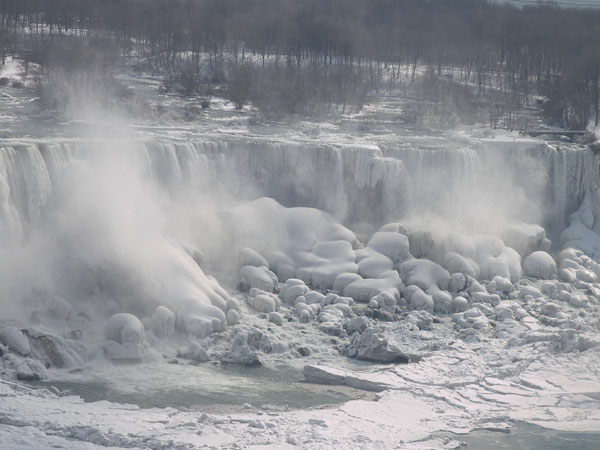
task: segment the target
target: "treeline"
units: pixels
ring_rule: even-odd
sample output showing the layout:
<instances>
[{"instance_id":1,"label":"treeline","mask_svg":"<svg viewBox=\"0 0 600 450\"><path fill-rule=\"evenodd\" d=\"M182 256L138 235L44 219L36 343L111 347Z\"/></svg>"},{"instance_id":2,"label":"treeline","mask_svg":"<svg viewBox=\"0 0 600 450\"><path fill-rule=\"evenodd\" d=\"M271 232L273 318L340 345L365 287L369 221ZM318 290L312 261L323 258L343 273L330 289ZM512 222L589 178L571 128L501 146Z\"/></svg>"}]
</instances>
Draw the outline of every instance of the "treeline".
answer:
<instances>
[{"instance_id":1,"label":"treeline","mask_svg":"<svg viewBox=\"0 0 600 450\"><path fill-rule=\"evenodd\" d=\"M527 105L544 96L543 107L548 120L572 128L584 128L592 117L598 122L600 58L600 10L563 9L545 5L532 5L520 9L482 0L74 0L0 0L3 42L9 42L11 34L26 33L34 39L54 34L68 34L107 38L116 41L122 54L157 69L179 74L184 66L200 75L202 64L208 62L215 77L227 77L231 73L252 78L237 66L245 63L266 70L277 67L275 85L289 79L300 85L312 83L309 76L294 76L292 71L310 71L312 77L338 81L341 73L351 75L353 82L339 82L341 86L378 89L414 81L419 70L426 66L428 77L437 77L444 85L450 82L473 88L477 97L493 103L493 109L507 115L522 104ZM335 77L328 72L335 67Z\"/></svg>"}]
</instances>

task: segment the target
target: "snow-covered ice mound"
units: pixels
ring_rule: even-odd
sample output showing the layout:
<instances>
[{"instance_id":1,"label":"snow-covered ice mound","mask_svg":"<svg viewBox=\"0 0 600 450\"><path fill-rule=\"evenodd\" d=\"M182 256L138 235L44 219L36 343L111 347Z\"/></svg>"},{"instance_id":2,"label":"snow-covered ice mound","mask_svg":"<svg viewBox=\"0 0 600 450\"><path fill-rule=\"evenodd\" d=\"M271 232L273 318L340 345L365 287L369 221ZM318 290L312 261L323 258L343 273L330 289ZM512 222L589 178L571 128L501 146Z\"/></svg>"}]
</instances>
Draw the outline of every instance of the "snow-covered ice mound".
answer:
<instances>
[{"instance_id":1,"label":"snow-covered ice mound","mask_svg":"<svg viewBox=\"0 0 600 450\"><path fill-rule=\"evenodd\" d=\"M333 216L313 208L286 208L271 198L261 198L255 201L234 206L225 212L224 225L230 228L235 240L256 250L265 257L271 270L283 281L289 278L300 278L323 289L332 288L337 274L347 272L356 273L358 268L354 261L353 245L356 240L353 232L338 223Z\"/></svg>"},{"instance_id":2,"label":"snow-covered ice mound","mask_svg":"<svg viewBox=\"0 0 600 450\"><path fill-rule=\"evenodd\" d=\"M557 270L557 265L551 255L543 251L535 251L525 258L523 267L525 276L528 276L541 279L551 279L555 278Z\"/></svg>"}]
</instances>

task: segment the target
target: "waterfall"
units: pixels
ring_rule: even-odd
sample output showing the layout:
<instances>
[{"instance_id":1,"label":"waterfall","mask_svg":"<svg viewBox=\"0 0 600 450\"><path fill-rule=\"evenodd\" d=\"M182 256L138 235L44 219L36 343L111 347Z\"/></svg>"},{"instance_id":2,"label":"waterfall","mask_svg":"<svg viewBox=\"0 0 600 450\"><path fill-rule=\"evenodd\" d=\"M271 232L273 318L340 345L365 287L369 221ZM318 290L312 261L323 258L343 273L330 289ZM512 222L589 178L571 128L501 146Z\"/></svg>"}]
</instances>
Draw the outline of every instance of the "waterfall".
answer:
<instances>
[{"instance_id":1,"label":"waterfall","mask_svg":"<svg viewBox=\"0 0 600 450\"><path fill-rule=\"evenodd\" d=\"M0 210L3 229L23 232L40 221L52 201L56 201L56 186L66 168L76 162L93 166L95 157L107 152L133 155L141 162L148 177L169 195L176 196L183 192L192 197L196 191L226 193L230 200L248 200L264 196L271 197L285 206L308 206L327 211L342 221L379 223L414 216L462 217L466 221L473 221L472 210L497 210L499 214L511 214L525 221L538 222L557 232L565 225L567 216L577 209L587 190L598 176L591 150L566 145L560 148L536 141L489 141L471 145L445 142L425 143L406 142L395 145L351 145L230 138L226 139L199 139L190 141L132 140L115 149L111 143L73 142L56 143L40 142L5 144L0 148Z\"/></svg>"}]
</instances>

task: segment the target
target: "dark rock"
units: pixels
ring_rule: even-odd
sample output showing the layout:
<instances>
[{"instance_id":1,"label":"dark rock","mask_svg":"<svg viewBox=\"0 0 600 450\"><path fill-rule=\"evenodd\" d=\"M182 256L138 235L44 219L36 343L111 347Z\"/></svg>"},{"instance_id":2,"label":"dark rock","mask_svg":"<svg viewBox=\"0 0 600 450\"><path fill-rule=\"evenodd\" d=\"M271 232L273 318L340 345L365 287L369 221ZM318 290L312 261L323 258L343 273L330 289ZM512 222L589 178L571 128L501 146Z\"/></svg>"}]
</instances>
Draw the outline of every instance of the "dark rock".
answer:
<instances>
[{"instance_id":1,"label":"dark rock","mask_svg":"<svg viewBox=\"0 0 600 450\"><path fill-rule=\"evenodd\" d=\"M40 376L36 373L32 373L34 372L28 373L18 372L17 375L17 379L23 381L40 381Z\"/></svg>"},{"instance_id":2,"label":"dark rock","mask_svg":"<svg viewBox=\"0 0 600 450\"><path fill-rule=\"evenodd\" d=\"M222 358L221 362L225 364L241 365L248 367L261 367L262 364L258 357L255 353L251 353L244 355L244 358L232 353L227 355Z\"/></svg>"},{"instance_id":3,"label":"dark rock","mask_svg":"<svg viewBox=\"0 0 600 450\"><path fill-rule=\"evenodd\" d=\"M358 316L351 319L344 323L344 327L349 335L351 335L355 332L362 333L368 326L368 322L363 316Z\"/></svg>"},{"instance_id":4,"label":"dark rock","mask_svg":"<svg viewBox=\"0 0 600 450\"><path fill-rule=\"evenodd\" d=\"M309 348L304 346L298 346L294 348L302 357L306 357L311 355L311 352Z\"/></svg>"},{"instance_id":5,"label":"dark rock","mask_svg":"<svg viewBox=\"0 0 600 450\"><path fill-rule=\"evenodd\" d=\"M395 321L395 319L394 315L384 310L380 309L374 311L374 317L377 319L381 321L391 322Z\"/></svg>"},{"instance_id":6,"label":"dark rock","mask_svg":"<svg viewBox=\"0 0 600 450\"><path fill-rule=\"evenodd\" d=\"M46 335L34 336L26 329L22 330L22 333L28 338L31 348L32 356L39 360L47 367L53 366L59 368L63 368L66 364L55 343L52 338Z\"/></svg>"},{"instance_id":7,"label":"dark rock","mask_svg":"<svg viewBox=\"0 0 600 450\"><path fill-rule=\"evenodd\" d=\"M318 329L324 333L333 336L341 336L346 335L346 333L344 329L338 324L336 323L332 323L326 322L319 325Z\"/></svg>"}]
</instances>

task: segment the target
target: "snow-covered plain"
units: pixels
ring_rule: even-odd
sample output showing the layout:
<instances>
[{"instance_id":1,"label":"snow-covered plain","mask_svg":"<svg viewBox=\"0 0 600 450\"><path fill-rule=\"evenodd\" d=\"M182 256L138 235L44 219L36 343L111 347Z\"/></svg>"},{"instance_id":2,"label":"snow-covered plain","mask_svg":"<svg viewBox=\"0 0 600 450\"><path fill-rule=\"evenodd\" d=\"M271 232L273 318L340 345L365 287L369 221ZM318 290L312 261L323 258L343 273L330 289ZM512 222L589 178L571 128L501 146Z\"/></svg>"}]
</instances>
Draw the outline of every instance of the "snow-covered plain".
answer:
<instances>
[{"instance_id":1,"label":"snow-covered plain","mask_svg":"<svg viewBox=\"0 0 600 450\"><path fill-rule=\"evenodd\" d=\"M600 433L600 212L598 158L587 148L575 144L546 142L474 128L440 135L407 128L391 109L379 117L377 101L358 115L341 117L328 123L255 124L251 111L236 112L219 100L194 123L177 121L127 123L102 115L61 123L38 114L27 91L5 87L1 125L6 129L0 147L0 448L297 448L456 448L464 435L478 429L506 432L516 422L576 433ZM156 81L141 77L134 88L151 96ZM181 99L162 98L176 108Z\"/></svg>"}]
</instances>

